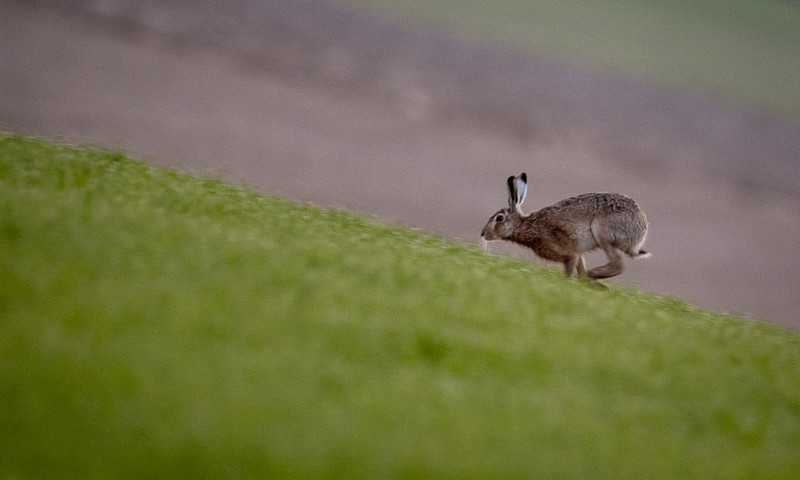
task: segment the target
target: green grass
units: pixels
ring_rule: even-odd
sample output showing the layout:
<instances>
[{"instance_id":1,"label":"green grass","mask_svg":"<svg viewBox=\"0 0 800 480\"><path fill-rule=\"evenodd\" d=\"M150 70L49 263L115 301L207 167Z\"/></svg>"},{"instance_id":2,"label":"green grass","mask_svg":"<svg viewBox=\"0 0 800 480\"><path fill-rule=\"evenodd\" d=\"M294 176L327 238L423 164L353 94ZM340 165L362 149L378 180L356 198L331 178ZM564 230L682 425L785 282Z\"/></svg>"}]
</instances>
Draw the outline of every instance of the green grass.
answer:
<instances>
[{"instance_id":1,"label":"green grass","mask_svg":"<svg viewBox=\"0 0 800 480\"><path fill-rule=\"evenodd\" d=\"M800 478L800 336L776 327L695 309L681 302L618 288L603 291L562 277L560 272L515 259L483 255L477 248L338 211L294 204L215 181L151 167L116 153L58 145L0 133L0 475L4 478L615 478Z\"/></svg>"},{"instance_id":2,"label":"green grass","mask_svg":"<svg viewBox=\"0 0 800 480\"><path fill-rule=\"evenodd\" d=\"M730 0L723 2L708 0L647 1L619 0L608 2L541 0L509 1L463 0L458 3L422 0L334 0L397 19L432 24L459 37L498 41L518 48L641 77L667 87L708 94L735 104L758 106L800 119L800 7L796 2L772 0Z\"/></svg>"}]
</instances>

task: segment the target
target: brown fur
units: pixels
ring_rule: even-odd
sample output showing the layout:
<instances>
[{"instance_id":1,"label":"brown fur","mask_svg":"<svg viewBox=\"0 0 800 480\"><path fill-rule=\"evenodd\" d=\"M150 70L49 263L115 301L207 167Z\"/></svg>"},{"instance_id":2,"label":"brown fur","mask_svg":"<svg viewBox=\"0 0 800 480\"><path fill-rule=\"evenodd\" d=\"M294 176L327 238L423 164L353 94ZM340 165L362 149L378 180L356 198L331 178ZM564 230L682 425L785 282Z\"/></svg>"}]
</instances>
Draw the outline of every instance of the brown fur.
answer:
<instances>
[{"instance_id":1,"label":"brown fur","mask_svg":"<svg viewBox=\"0 0 800 480\"><path fill-rule=\"evenodd\" d=\"M496 212L489 220L480 235L486 240L507 240L531 248L542 259L563 263L566 276L570 276L577 270L579 276L586 276L596 279L613 277L623 272L624 268L619 250L633 258L649 256L641 247L647 234L648 224L645 213L634 200L624 195L612 193L589 193L569 198L527 215L522 214L521 204L524 199L527 181L525 173L508 179L509 207ZM586 271L583 254L596 249L602 249L608 258L608 264Z\"/></svg>"}]
</instances>

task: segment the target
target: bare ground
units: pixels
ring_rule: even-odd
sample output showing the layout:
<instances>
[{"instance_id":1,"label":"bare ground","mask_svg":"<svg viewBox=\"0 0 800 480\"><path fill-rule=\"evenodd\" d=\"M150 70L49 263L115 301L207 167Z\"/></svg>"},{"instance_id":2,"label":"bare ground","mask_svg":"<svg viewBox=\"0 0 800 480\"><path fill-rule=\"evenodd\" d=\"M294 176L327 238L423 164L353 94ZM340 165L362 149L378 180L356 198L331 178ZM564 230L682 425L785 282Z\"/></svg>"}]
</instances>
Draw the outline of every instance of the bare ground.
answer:
<instances>
[{"instance_id":1,"label":"bare ground","mask_svg":"<svg viewBox=\"0 0 800 480\"><path fill-rule=\"evenodd\" d=\"M751 315L797 329L800 325L800 256L800 123L758 111L727 108L706 99L669 92L585 67L528 56L500 48L466 44L403 26L391 25L316 0L232 1L145 0L0 1L0 128L121 148L155 163L219 176L296 200L343 207L473 242L488 215L505 203L504 177L525 170L531 178L528 210L586 191L617 191L634 196L647 211L652 225L647 247L655 256L650 260L627 263L629 270L615 281L658 293L679 296L702 306Z\"/></svg>"}]
</instances>

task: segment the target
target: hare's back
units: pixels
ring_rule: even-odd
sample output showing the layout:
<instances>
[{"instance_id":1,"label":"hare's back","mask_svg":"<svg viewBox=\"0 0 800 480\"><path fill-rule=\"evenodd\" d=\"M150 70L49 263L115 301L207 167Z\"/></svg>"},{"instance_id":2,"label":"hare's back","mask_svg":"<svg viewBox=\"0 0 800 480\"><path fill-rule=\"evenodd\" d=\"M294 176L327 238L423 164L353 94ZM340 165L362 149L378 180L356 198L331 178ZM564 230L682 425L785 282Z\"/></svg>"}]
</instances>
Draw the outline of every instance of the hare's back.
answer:
<instances>
[{"instance_id":1,"label":"hare's back","mask_svg":"<svg viewBox=\"0 0 800 480\"><path fill-rule=\"evenodd\" d=\"M605 216L612 215L616 213L632 213L639 212L640 208L636 202L631 198L621 194L611 193L587 193L581 195L565 199L549 207L554 212L559 211L565 214L585 215L594 216L600 215Z\"/></svg>"}]
</instances>

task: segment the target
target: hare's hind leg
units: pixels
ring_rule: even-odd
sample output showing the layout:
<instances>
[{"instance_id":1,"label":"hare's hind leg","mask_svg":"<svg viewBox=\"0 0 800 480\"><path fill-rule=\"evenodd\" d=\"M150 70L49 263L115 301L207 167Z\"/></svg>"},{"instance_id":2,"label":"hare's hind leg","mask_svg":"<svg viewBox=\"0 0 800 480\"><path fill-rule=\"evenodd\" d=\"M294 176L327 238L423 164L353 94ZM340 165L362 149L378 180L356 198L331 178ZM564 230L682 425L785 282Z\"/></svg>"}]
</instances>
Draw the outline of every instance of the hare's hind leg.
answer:
<instances>
[{"instance_id":1,"label":"hare's hind leg","mask_svg":"<svg viewBox=\"0 0 800 480\"><path fill-rule=\"evenodd\" d=\"M608 257L609 262L605 265L594 268L588 271L589 278L598 279L608 278L616 276L620 274L624 271L624 267L622 259L613 246L606 244L601 246Z\"/></svg>"},{"instance_id":2,"label":"hare's hind leg","mask_svg":"<svg viewBox=\"0 0 800 480\"><path fill-rule=\"evenodd\" d=\"M624 266L621 258L615 247L611 243L606 231L606 227L600 219L596 218L591 222L591 231L598 245L605 252L609 262L605 265L594 268L588 271L589 278L598 279L608 278L616 276L623 272Z\"/></svg>"}]
</instances>

